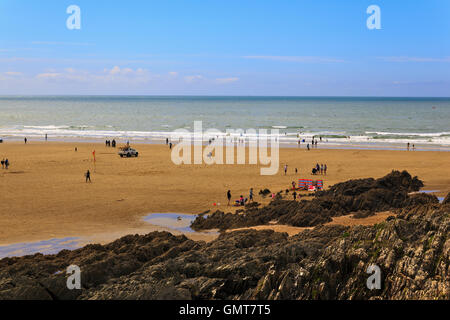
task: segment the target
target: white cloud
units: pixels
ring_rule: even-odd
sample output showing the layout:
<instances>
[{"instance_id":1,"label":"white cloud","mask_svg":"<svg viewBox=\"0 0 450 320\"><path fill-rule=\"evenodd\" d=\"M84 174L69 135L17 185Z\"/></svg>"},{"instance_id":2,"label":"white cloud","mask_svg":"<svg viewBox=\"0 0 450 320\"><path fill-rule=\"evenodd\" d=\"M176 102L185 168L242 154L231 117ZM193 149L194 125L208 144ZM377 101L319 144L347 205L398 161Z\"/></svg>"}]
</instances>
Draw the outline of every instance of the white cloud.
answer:
<instances>
[{"instance_id":1,"label":"white cloud","mask_svg":"<svg viewBox=\"0 0 450 320\"><path fill-rule=\"evenodd\" d=\"M147 72L145 69L139 68L135 70L134 70L130 68L120 68L119 66L115 66L111 69L109 69L105 68L104 71L106 73L113 76L120 75L143 75L147 73Z\"/></svg>"},{"instance_id":2,"label":"white cloud","mask_svg":"<svg viewBox=\"0 0 450 320\"><path fill-rule=\"evenodd\" d=\"M121 71L120 68L121 67L115 66L109 71L109 74L113 75L118 74L120 74Z\"/></svg>"},{"instance_id":3,"label":"white cloud","mask_svg":"<svg viewBox=\"0 0 450 320\"><path fill-rule=\"evenodd\" d=\"M90 43L72 42L64 42L46 41L33 41L32 44L35 45L55 45L74 46L89 46L94 45Z\"/></svg>"},{"instance_id":4,"label":"white cloud","mask_svg":"<svg viewBox=\"0 0 450 320\"><path fill-rule=\"evenodd\" d=\"M447 82L440 80L424 80L422 81L393 81L392 84L395 85L399 86L408 85L408 86L415 85L422 85L420 86L427 85L439 85L444 84Z\"/></svg>"},{"instance_id":5,"label":"white cloud","mask_svg":"<svg viewBox=\"0 0 450 320\"><path fill-rule=\"evenodd\" d=\"M8 71L10 72L4 72L5 75L10 76L20 76L23 74L20 72Z\"/></svg>"},{"instance_id":6,"label":"white cloud","mask_svg":"<svg viewBox=\"0 0 450 320\"><path fill-rule=\"evenodd\" d=\"M177 77L178 76L178 72L176 72L173 71L168 73L170 75L168 76Z\"/></svg>"},{"instance_id":7,"label":"white cloud","mask_svg":"<svg viewBox=\"0 0 450 320\"><path fill-rule=\"evenodd\" d=\"M37 75L36 78L41 79L55 79L60 77L63 75L60 73L41 73Z\"/></svg>"},{"instance_id":8,"label":"white cloud","mask_svg":"<svg viewBox=\"0 0 450 320\"><path fill-rule=\"evenodd\" d=\"M421 57L417 57L397 56L392 56L390 57L377 57L377 59L382 60L388 62L450 62L450 57L439 58Z\"/></svg>"},{"instance_id":9,"label":"white cloud","mask_svg":"<svg viewBox=\"0 0 450 320\"><path fill-rule=\"evenodd\" d=\"M185 76L184 79L187 83L190 83L195 82L195 81L204 79L205 78L201 75L192 75L188 76Z\"/></svg>"},{"instance_id":10,"label":"white cloud","mask_svg":"<svg viewBox=\"0 0 450 320\"><path fill-rule=\"evenodd\" d=\"M215 81L218 83L223 84L232 83L240 80L239 79L238 77L232 77L230 78L217 78Z\"/></svg>"},{"instance_id":11,"label":"white cloud","mask_svg":"<svg viewBox=\"0 0 450 320\"><path fill-rule=\"evenodd\" d=\"M310 56L275 56L259 55L257 56L245 56L242 58L249 59L268 60L286 62L290 62L311 63L340 63L345 62L345 60L333 58L324 57Z\"/></svg>"},{"instance_id":12,"label":"white cloud","mask_svg":"<svg viewBox=\"0 0 450 320\"><path fill-rule=\"evenodd\" d=\"M126 68L122 68L118 66L115 66L110 69L106 68L101 72L96 72L81 70L77 70L73 68L66 68L62 71L48 70L46 72L37 74L35 78L42 80L51 80L68 81L85 82L93 84L98 83L108 83L112 82L119 83L141 83L149 81L151 77L147 70L140 68L136 69Z\"/></svg>"}]
</instances>

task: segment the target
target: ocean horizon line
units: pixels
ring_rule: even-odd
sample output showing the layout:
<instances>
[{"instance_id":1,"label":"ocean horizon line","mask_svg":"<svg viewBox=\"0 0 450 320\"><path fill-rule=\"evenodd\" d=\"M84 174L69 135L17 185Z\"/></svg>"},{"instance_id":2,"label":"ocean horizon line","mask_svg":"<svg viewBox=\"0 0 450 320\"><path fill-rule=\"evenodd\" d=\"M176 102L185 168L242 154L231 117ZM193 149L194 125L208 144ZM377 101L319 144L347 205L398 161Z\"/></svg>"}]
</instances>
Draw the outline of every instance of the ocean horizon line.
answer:
<instances>
[{"instance_id":1,"label":"ocean horizon line","mask_svg":"<svg viewBox=\"0 0 450 320\"><path fill-rule=\"evenodd\" d=\"M69 97L119 97L128 98L132 97L147 98L172 98L170 97L181 98L185 97L194 98L281 98L314 99L392 99L400 99L411 100L422 99L426 100L433 99L437 99L450 100L450 96L376 96L362 95L358 96L342 95L324 95L320 96L308 95L205 95L175 94L171 95L149 94L41 94L7 95L1 94L0 98L22 98Z\"/></svg>"}]
</instances>

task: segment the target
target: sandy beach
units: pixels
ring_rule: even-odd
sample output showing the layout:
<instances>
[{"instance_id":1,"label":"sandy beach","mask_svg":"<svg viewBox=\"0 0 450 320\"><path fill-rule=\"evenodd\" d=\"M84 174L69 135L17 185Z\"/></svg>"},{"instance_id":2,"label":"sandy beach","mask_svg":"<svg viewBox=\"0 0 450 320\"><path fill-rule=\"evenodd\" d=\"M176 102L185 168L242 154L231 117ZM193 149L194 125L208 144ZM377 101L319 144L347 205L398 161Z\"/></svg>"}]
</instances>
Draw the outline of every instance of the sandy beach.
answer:
<instances>
[{"instance_id":1,"label":"sandy beach","mask_svg":"<svg viewBox=\"0 0 450 320\"><path fill-rule=\"evenodd\" d=\"M91 237L96 242L106 242L125 234L149 232L163 229L144 222L142 218L150 213L187 213L194 214L217 209L227 211L226 191L230 189L234 199L242 195L247 196L250 186L254 188L256 202L268 202L258 195L259 189L268 188L274 192L288 189L293 180L311 177L311 169L315 163L327 163L329 173L323 177L326 187L345 180L369 177L379 178L394 169L407 171L423 180L425 185L424 190L439 190L438 196L445 196L450 190L450 153L429 151L425 152L370 150L344 150L318 149L309 151L293 148L280 149L280 169L278 175L261 177L259 165L176 165L171 162L169 147L162 145L140 144L135 146L141 155L137 158L119 158L116 149L106 147L99 143L39 142L31 141L26 145L19 142L0 143L0 158L8 158L11 164L9 170L0 170L0 245L73 236ZM89 169L92 174L92 183L85 183L84 174ZM288 163L288 175L284 175L282 167ZM94 163L92 153L95 149L97 161ZM299 168L299 173L295 175L294 169ZM213 207L213 203L221 204Z\"/></svg>"}]
</instances>

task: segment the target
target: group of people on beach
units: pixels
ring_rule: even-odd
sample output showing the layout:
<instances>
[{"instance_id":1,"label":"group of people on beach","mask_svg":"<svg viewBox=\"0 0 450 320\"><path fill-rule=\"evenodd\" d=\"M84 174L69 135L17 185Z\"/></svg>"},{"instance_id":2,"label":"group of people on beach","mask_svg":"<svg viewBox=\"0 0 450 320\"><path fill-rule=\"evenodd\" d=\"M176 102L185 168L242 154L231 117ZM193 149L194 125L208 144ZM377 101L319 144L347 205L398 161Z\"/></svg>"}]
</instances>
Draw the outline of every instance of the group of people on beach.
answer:
<instances>
[{"instance_id":1,"label":"group of people on beach","mask_svg":"<svg viewBox=\"0 0 450 320\"><path fill-rule=\"evenodd\" d=\"M166 145L168 145L170 150L171 150L173 146L172 142L169 141L169 138L166 138Z\"/></svg>"},{"instance_id":2,"label":"group of people on beach","mask_svg":"<svg viewBox=\"0 0 450 320\"><path fill-rule=\"evenodd\" d=\"M288 166L286 163L284 166L284 175L287 175L288 167ZM296 175L297 173L298 175L298 168L296 168L294 170Z\"/></svg>"},{"instance_id":3,"label":"group of people on beach","mask_svg":"<svg viewBox=\"0 0 450 320\"><path fill-rule=\"evenodd\" d=\"M1 162L2 169L8 169L8 168L10 164L9 160L7 159L2 159Z\"/></svg>"},{"instance_id":4,"label":"group of people on beach","mask_svg":"<svg viewBox=\"0 0 450 320\"><path fill-rule=\"evenodd\" d=\"M411 148L413 152L414 150L415 152L415 145L413 144L411 145L408 141L407 146L407 151L410 151Z\"/></svg>"},{"instance_id":5,"label":"group of people on beach","mask_svg":"<svg viewBox=\"0 0 450 320\"><path fill-rule=\"evenodd\" d=\"M315 175L319 174L324 175L328 174L327 173L327 165L325 164L320 164L319 166L318 162L315 167L312 170L312 174Z\"/></svg>"},{"instance_id":6,"label":"group of people on beach","mask_svg":"<svg viewBox=\"0 0 450 320\"><path fill-rule=\"evenodd\" d=\"M115 148L116 146L116 141L113 139L112 141L108 140L105 141L105 146L107 147L111 147Z\"/></svg>"},{"instance_id":7,"label":"group of people on beach","mask_svg":"<svg viewBox=\"0 0 450 320\"><path fill-rule=\"evenodd\" d=\"M254 195L253 192L253 188L250 188L249 195L249 197L248 198L244 198L243 194L242 196L241 194L238 200L235 200L235 206L245 206L247 202L249 203L254 201L253 199ZM232 190L228 190L227 192L228 206L230 206L231 198L232 198L231 191Z\"/></svg>"}]
</instances>

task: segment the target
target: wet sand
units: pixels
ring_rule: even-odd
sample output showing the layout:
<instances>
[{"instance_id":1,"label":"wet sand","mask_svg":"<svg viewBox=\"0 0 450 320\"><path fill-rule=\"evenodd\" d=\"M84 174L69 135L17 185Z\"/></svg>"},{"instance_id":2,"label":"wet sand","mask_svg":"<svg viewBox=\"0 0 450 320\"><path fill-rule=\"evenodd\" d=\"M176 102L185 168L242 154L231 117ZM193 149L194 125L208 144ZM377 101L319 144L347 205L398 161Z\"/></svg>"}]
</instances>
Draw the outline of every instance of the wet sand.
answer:
<instances>
[{"instance_id":1,"label":"wet sand","mask_svg":"<svg viewBox=\"0 0 450 320\"><path fill-rule=\"evenodd\" d=\"M367 217L358 219L352 218L352 214L344 216L337 217L333 217L331 222L324 224L327 225L335 225L354 226L358 225L367 226L374 225L386 220L388 217L394 214L386 210L386 212L379 212L372 216ZM265 230L269 229L278 232L285 232L292 236L297 234L305 230L309 230L315 227L297 227L286 225L277 225L263 225L245 228L241 228L226 230L229 232L240 230L250 229L259 230Z\"/></svg>"},{"instance_id":2,"label":"wet sand","mask_svg":"<svg viewBox=\"0 0 450 320\"><path fill-rule=\"evenodd\" d=\"M126 234L156 231L163 228L147 224L142 218L150 213L184 213L195 214L208 210L232 211L226 206L226 191L230 189L235 200L241 195L248 196L248 189L253 186L256 201L265 203L269 199L261 199L258 194L260 189L267 188L273 191L285 190L299 178L311 178L311 169L316 162L328 164L328 175L323 177L326 187L338 182L356 178L381 177L393 170L407 170L413 175L418 175L425 183L424 189L439 190L438 196L443 196L450 191L450 152L417 152L378 150L307 150L292 148L280 149L280 170L276 176L260 176L259 165L186 165L178 166L172 163L168 146L140 144L135 146L141 155L137 158L119 158L116 150L97 143L39 142L30 141L27 145L10 141L0 144L0 158L7 157L11 163L9 170L0 170L0 245L69 237L84 237L104 243ZM85 183L84 174L88 168L92 174L92 183ZM281 169L286 162L289 166L287 177ZM96 151L96 163L93 162L92 150ZM299 168L299 174L294 174L294 168ZM213 207L213 203L221 204Z\"/></svg>"}]
</instances>

